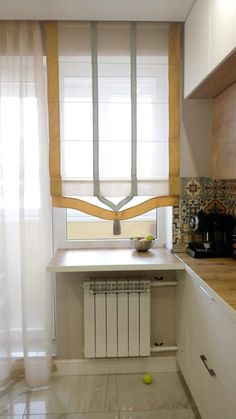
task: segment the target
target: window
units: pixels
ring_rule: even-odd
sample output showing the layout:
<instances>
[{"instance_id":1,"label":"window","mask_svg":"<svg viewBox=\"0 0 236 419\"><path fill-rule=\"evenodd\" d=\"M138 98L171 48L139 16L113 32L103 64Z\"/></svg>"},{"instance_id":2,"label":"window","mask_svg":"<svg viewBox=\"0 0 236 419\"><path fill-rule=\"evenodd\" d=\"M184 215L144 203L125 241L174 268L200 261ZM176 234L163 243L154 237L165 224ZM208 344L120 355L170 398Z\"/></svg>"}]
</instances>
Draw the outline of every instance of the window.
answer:
<instances>
[{"instance_id":1,"label":"window","mask_svg":"<svg viewBox=\"0 0 236 419\"><path fill-rule=\"evenodd\" d=\"M112 228L112 222L108 220L104 220L78 211L67 209L66 220L66 240L109 240L114 239ZM121 239L128 239L135 236L142 237L149 233L156 237L157 237L157 210L155 209L129 220L122 221L121 235L117 236Z\"/></svg>"},{"instance_id":2,"label":"window","mask_svg":"<svg viewBox=\"0 0 236 419\"><path fill-rule=\"evenodd\" d=\"M112 199L118 191L120 197L130 196L132 161L135 157L138 186L137 195L154 195L153 189L158 190L160 184L166 183L165 195L168 193L167 184L169 168L168 155L168 24L138 24L136 31L136 47L133 53L130 46L132 26L128 23L98 23L96 27L96 41L91 40L94 27L89 23L67 24L63 23L59 25L59 54L61 145L61 169L63 194L69 196L82 195L82 188L87 196L93 195L94 181L94 159L99 167L98 173L99 193ZM74 38L81 40L75 47L74 55L68 55L67 38L75 45ZM135 54L135 75L130 74L132 70L132 53ZM132 155L133 139L136 144L136 157ZM135 93L133 98L131 83L135 83ZM93 60L97 63L95 70ZM93 45L94 41L96 46L96 52ZM159 43L153 40L159 38ZM87 43L81 41L87 39Z\"/></svg>"},{"instance_id":3,"label":"window","mask_svg":"<svg viewBox=\"0 0 236 419\"><path fill-rule=\"evenodd\" d=\"M150 232L156 237L155 246L160 247L164 245L171 250L172 246L172 207L160 207L144 214L140 217L134 218L121 222L122 230L121 235L114 237L112 233L112 220L102 220L99 217L95 222L98 229L96 233L92 230L93 217L81 212L68 209L58 208L53 208L54 250L61 248L102 248L106 247L113 248L128 247L132 246L130 241L130 237L137 236L140 227L144 229L148 224L151 229ZM103 224L103 221L106 223L105 232L109 234L104 234L103 226L100 230L99 223ZM67 221L72 229L69 234L67 232L68 226ZM86 237L82 238L82 231L85 231ZM128 226L122 226L127 222ZM137 228L137 222L141 224ZM74 228L71 224L75 223ZM90 235L91 230L92 234Z\"/></svg>"},{"instance_id":4,"label":"window","mask_svg":"<svg viewBox=\"0 0 236 419\"><path fill-rule=\"evenodd\" d=\"M62 22L47 24L48 89L51 155L51 186L54 206L79 210L99 218L118 221L133 218L159 206L178 204L179 150L179 44L180 28L178 24L158 23L102 22ZM135 197L139 197L139 204L135 205L133 201Z\"/></svg>"}]
</instances>

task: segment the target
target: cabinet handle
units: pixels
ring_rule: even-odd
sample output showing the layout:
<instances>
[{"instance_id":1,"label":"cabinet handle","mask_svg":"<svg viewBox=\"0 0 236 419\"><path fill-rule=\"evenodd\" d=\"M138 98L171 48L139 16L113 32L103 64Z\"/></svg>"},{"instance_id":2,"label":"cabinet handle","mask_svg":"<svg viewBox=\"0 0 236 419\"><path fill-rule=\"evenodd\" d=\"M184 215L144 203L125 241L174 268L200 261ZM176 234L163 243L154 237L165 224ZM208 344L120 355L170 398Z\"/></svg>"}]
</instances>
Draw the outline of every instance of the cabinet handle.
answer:
<instances>
[{"instance_id":1,"label":"cabinet handle","mask_svg":"<svg viewBox=\"0 0 236 419\"><path fill-rule=\"evenodd\" d=\"M202 291L202 293L203 291L205 295L212 301L214 301L214 297L212 297L201 285L200 288Z\"/></svg>"},{"instance_id":2,"label":"cabinet handle","mask_svg":"<svg viewBox=\"0 0 236 419\"><path fill-rule=\"evenodd\" d=\"M216 376L216 375L213 369L210 369L207 364L207 357L206 359L205 355L200 355L200 357L201 359L208 371L211 376Z\"/></svg>"}]
</instances>

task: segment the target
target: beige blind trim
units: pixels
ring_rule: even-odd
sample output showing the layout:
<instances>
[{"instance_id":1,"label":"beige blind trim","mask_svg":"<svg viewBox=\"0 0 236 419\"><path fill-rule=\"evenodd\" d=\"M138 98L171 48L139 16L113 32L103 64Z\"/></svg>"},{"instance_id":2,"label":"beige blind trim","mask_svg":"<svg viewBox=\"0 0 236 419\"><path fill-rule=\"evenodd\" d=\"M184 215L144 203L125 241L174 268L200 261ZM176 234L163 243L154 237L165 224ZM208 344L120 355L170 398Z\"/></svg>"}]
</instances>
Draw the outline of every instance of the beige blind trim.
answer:
<instances>
[{"instance_id":1,"label":"beige blind trim","mask_svg":"<svg viewBox=\"0 0 236 419\"><path fill-rule=\"evenodd\" d=\"M170 194L178 195L179 193L180 160L180 53L181 31L181 23L171 23L169 31L169 188Z\"/></svg>"},{"instance_id":2,"label":"beige blind trim","mask_svg":"<svg viewBox=\"0 0 236 419\"><path fill-rule=\"evenodd\" d=\"M179 183L179 174L180 170L179 166L180 156L179 148L180 144L180 47L181 23L170 23L169 44L169 185L170 195L152 198L142 203L125 210L117 212L104 209L80 199L66 197L62 196L62 186L60 168L60 123L59 100L59 77L58 54L58 24L54 21L45 22L47 68L48 86L49 131L50 141L49 149L50 157L51 193L53 199L53 206L58 207L75 209L100 218L110 220L123 220L135 217L157 207L178 205Z\"/></svg>"},{"instance_id":3,"label":"beige blind trim","mask_svg":"<svg viewBox=\"0 0 236 419\"><path fill-rule=\"evenodd\" d=\"M49 162L51 185L51 196L62 196L62 188L60 168L60 121L59 98L59 77L58 54L58 24L54 21L49 21L45 23L46 45L47 69L47 83L48 101L49 123L49 137L50 141L49 150Z\"/></svg>"},{"instance_id":4,"label":"beige blind trim","mask_svg":"<svg viewBox=\"0 0 236 419\"><path fill-rule=\"evenodd\" d=\"M142 203L122 211L116 212L102 208L79 199L73 198L54 196L52 202L54 207L69 208L81 211L93 216L104 219L109 220L120 220L120 221L132 218L138 216L147 212L155 208L163 207L168 206L174 206L178 205L179 200L178 196L169 196L154 197Z\"/></svg>"}]
</instances>

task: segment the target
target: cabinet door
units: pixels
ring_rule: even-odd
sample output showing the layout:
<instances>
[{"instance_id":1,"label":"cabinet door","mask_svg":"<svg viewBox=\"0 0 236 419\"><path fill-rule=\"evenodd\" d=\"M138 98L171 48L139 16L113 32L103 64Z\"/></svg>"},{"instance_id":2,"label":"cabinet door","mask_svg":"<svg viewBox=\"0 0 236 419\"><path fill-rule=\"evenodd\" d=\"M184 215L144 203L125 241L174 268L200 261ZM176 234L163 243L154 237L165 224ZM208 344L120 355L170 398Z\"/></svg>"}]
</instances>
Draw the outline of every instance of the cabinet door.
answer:
<instances>
[{"instance_id":1,"label":"cabinet door","mask_svg":"<svg viewBox=\"0 0 236 419\"><path fill-rule=\"evenodd\" d=\"M224 302L220 304L217 298L213 292L200 278L193 274L185 273L178 273L177 301L177 343L179 347L177 354L177 360L183 374L201 414L204 419L235 419L236 404L236 317L229 315L229 308L224 308ZM216 372L216 377L211 377L206 367L199 356L204 355L207 359L207 365Z\"/></svg>"},{"instance_id":2,"label":"cabinet door","mask_svg":"<svg viewBox=\"0 0 236 419\"><path fill-rule=\"evenodd\" d=\"M211 20L210 43L210 65L211 71L225 58L236 48L236 0L210 0L211 3L210 8Z\"/></svg>"},{"instance_id":3,"label":"cabinet door","mask_svg":"<svg viewBox=\"0 0 236 419\"><path fill-rule=\"evenodd\" d=\"M200 355L202 355L201 351L198 347L197 343L193 336L189 333L189 377L187 383L196 404L201 415L205 419L209 419L208 412L208 405L210 397L210 386L208 374L203 365L201 361Z\"/></svg>"},{"instance_id":4,"label":"cabinet door","mask_svg":"<svg viewBox=\"0 0 236 419\"><path fill-rule=\"evenodd\" d=\"M190 364L189 368L190 374L188 385L203 419L235 419L236 405L227 394L221 382L217 371L207 353L203 353L203 350L199 346L197 342L191 334L189 340ZM212 369L213 368L216 374L215 376L211 376L205 365L201 359L201 355L206 355L208 368Z\"/></svg>"},{"instance_id":5,"label":"cabinet door","mask_svg":"<svg viewBox=\"0 0 236 419\"><path fill-rule=\"evenodd\" d=\"M208 354L209 360L217 370L217 374L222 386L233 402L236 398L236 323L223 308L219 303L218 299L213 292L205 283L197 278L191 277L193 291L190 298L192 298L190 320L190 332L198 343L199 347Z\"/></svg>"},{"instance_id":6,"label":"cabinet door","mask_svg":"<svg viewBox=\"0 0 236 419\"><path fill-rule=\"evenodd\" d=\"M186 98L208 74L210 70L210 27L209 23L210 17L210 0L198 0L195 4L185 24L185 69L184 92Z\"/></svg>"},{"instance_id":7,"label":"cabinet door","mask_svg":"<svg viewBox=\"0 0 236 419\"><path fill-rule=\"evenodd\" d=\"M177 361L185 378L186 382L188 379L188 366L189 362L188 358L189 354L188 341L188 331L189 327L188 322L189 318L188 313L188 298L189 300L188 289L189 281L186 280L187 272L177 272L178 286L176 290L176 341L178 348L177 357Z\"/></svg>"}]
</instances>

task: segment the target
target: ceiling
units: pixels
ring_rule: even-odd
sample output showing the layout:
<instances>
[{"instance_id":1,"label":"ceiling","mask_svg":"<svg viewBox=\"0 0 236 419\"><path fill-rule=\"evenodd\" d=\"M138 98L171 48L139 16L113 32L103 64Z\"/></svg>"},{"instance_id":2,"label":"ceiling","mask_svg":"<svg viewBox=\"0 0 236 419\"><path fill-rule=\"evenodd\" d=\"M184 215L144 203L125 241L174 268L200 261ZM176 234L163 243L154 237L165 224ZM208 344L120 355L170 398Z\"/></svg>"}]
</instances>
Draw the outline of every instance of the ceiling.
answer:
<instances>
[{"instance_id":1,"label":"ceiling","mask_svg":"<svg viewBox=\"0 0 236 419\"><path fill-rule=\"evenodd\" d=\"M72 20L131 20L154 21L184 21L196 0L0 0L0 19L26 19L47 20L51 19Z\"/></svg>"}]
</instances>

